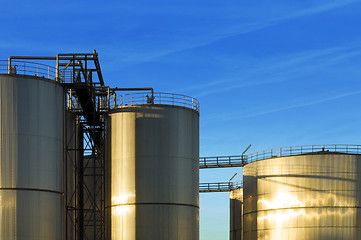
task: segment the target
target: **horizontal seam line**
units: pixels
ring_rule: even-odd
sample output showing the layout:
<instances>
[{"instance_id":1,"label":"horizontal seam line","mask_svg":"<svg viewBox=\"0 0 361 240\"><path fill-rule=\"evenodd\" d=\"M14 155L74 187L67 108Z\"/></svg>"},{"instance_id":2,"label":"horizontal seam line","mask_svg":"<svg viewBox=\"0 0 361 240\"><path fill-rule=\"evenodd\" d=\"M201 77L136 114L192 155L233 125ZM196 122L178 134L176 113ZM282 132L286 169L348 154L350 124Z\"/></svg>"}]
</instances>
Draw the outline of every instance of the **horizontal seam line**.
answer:
<instances>
[{"instance_id":1,"label":"horizontal seam line","mask_svg":"<svg viewBox=\"0 0 361 240\"><path fill-rule=\"evenodd\" d=\"M200 207L195 205L190 204L174 203L126 203L124 204L119 204L108 206L105 208L110 208L120 206L138 205L175 205L186 206L198 208Z\"/></svg>"},{"instance_id":2,"label":"horizontal seam line","mask_svg":"<svg viewBox=\"0 0 361 240\"><path fill-rule=\"evenodd\" d=\"M28 188L0 188L0 190L17 190L30 191L34 191L47 192L61 194L61 195L64 193L57 191L44 189Z\"/></svg>"}]
</instances>

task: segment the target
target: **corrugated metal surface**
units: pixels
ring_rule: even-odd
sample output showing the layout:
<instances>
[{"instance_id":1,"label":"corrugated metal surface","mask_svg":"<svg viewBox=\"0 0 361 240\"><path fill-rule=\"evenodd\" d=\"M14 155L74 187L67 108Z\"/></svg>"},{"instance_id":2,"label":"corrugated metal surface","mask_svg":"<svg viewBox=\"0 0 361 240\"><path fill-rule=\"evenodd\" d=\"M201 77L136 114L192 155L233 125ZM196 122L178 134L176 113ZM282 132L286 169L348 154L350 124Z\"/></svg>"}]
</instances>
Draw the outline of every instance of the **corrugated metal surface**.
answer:
<instances>
[{"instance_id":1,"label":"corrugated metal surface","mask_svg":"<svg viewBox=\"0 0 361 240\"><path fill-rule=\"evenodd\" d=\"M1 133L0 148L0 239L12 240L19 239L33 240L50 239L61 240L63 235L63 221L62 217L63 211L62 183L63 145L63 89L55 83L41 78L11 75L0 75L0 129Z\"/></svg>"},{"instance_id":2,"label":"corrugated metal surface","mask_svg":"<svg viewBox=\"0 0 361 240\"><path fill-rule=\"evenodd\" d=\"M111 213L111 240L117 240L199 240L199 195L198 191L199 179L199 116L197 112L186 108L156 105L145 105L118 109L110 113L111 133L111 180L111 197L110 201Z\"/></svg>"},{"instance_id":3,"label":"corrugated metal surface","mask_svg":"<svg viewBox=\"0 0 361 240\"><path fill-rule=\"evenodd\" d=\"M230 191L230 240L242 240L243 238L243 188L240 188Z\"/></svg>"},{"instance_id":4,"label":"corrugated metal surface","mask_svg":"<svg viewBox=\"0 0 361 240\"><path fill-rule=\"evenodd\" d=\"M361 233L361 155L353 155L325 153L313 154L269 159L247 164L244 168L244 239L250 240L255 239L284 240L288 239L299 240L325 240L342 239L353 240L360 239Z\"/></svg>"}]
</instances>

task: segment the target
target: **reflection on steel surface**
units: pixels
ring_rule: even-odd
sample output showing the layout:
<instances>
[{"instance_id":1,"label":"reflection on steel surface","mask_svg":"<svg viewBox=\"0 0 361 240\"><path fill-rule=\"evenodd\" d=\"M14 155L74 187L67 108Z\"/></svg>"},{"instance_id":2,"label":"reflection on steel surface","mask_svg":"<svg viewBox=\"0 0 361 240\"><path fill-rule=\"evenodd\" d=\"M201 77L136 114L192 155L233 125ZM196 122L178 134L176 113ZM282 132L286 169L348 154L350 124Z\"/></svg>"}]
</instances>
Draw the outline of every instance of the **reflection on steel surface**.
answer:
<instances>
[{"instance_id":1,"label":"reflection on steel surface","mask_svg":"<svg viewBox=\"0 0 361 240\"><path fill-rule=\"evenodd\" d=\"M143 105L116 109L110 112L108 124L110 131L110 160L109 179L111 191L108 195L107 207L110 221L110 240L167 240L171 239L184 240L198 240L199 236L199 198L199 167L198 163L199 155L199 117L197 112L191 109L157 105Z\"/></svg>"},{"instance_id":2,"label":"reflection on steel surface","mask_svg":"<svg viewBox=\"0 0 361 240\"><path fill-rule=\"evenodd\" d=\"M230 193L230 240L242 240L243 238L243 188L237 188L239 189L232 190Z\"/></svg>"},{"instance_id":3,"label":"reflection on steel surface","mask_svg":"<svg viewBox=\"0 0 361 240\"><path fill-rule=\"evenodd\" d=\"M35 77L16 75L0 75L0 108L1 112L0 121L0 200L0 239L8 240L29 239L46 240L50 239L63 240L63 204L62 187L63 137L63 88L54 82Z\"/></svg>"},{"instance_id":4,"label":"reflection on steel surface","mask_svg":"<svg viewBox=\"0 0 361 240\"><path fill-rule=\"evenodd\" d=\"M337 154L322 152L315 154L276 158L250 163L244 167L244 239L275 239L279 240L290 239L317 239L321 240L332 239L347 239L354 240L359 239L361 228L360 210L361 196L360 186L361 160L361 155Z\"/></svg>"}]
</instances>

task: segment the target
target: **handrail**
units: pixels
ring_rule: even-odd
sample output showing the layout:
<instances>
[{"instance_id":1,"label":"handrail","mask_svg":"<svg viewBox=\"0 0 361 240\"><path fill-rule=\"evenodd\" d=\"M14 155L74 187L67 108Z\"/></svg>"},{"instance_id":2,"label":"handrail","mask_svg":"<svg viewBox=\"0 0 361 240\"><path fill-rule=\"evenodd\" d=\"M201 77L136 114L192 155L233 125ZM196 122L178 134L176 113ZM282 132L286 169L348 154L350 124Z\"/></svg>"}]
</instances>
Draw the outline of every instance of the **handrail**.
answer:
<instances>
[{"instance_id":1,"label":"handrail","mask_svg":"<svg viewBox=\"0 0 361 240\"><path fill-rule=\"evenodd\" d=\"M246 164L244 156L240 155L235 155L233 156L220 156L204 157L200 157L199 162L200 168L208 168L227 167L241 167L245 164Z\"/></svg>"},{"instance_id":2,"label":"handrail","mask_svg":"<svg viewBox=\"0 0 361 240\"><path fill-rule=\"evenodd\" d=\"M357 154L361 154L361 145L337 144L326 144L324 145L307 145L293 146L277 148L269 149L252 153L245 156L245 162L250 163L255 161L278 157L294 156L306 154L317 153L336 153Z\"/></svg>"},{"instance_id":3,"label":"handrail","mask_svg":"<svg viewBox=\"0 0 361 240\"><path fill-rule=\"evenodd\" d=\"M242 181L238 181L236 182L227 182L209 183L200 183L199 186L199 192L226 192L234 190L243 187L243 183Z\"/></svg>"},{"instance_id":4,"label":"handrail","mask_svg":"<svg viewBox=\"0 0 361 240\"><path fill-rule=\"evenodd\" d=\"M0 73L27 75L34 76L47 78L52 80L56 80L56 68L51 66L39 63L26 61L15 60L11 60L11 64L9 67L9 61L5 60L0 60Z\"/></svg>"},{"instance_id":5,"label":"handrail","mask_svg":"<svg viewBox=\"0 0 361 240\"><path fill-rule=\"evenodd\" d=\"M319 153L330 153L334 152L336 153L357 154L361 154L361 145L339 144L328 144L324 145L311 145L293 146L277 148L263 150L245 155L224 156L204 157L200 157L199 160L200 168L232 167L241 167L249 163L256 161L277 157L295 156L304 154Z\"/></svg>"},{"instance_id":6,"label":"handrail","mask_svg":"<svg viewBox=\"0 0 361 240\"><path fill-rule=\"evenodd\" d=\"M112 109L125 107L129 106L149 104L155 104L166 105L179 106L189 108L199 112L199 104L198 100L194 98L189 96L171 93L167 93L153 92L153 98L150 92L138 92L136 93L131 93L127 94L117 95L110 100L110 108Z\"/></svg>"}]
</instances>

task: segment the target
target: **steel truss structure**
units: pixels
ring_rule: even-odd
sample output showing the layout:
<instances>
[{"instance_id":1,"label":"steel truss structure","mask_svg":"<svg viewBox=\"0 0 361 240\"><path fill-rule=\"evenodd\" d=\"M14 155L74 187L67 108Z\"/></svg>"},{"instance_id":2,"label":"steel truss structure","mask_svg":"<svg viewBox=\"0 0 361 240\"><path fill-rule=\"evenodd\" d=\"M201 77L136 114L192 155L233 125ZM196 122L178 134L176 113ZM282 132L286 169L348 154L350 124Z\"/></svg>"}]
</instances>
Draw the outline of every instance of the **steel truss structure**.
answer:
<instances>
[{"instance_id":1,"label":"steel truss structure","mask_svg":"<svg viewBox=\"0 0 361 240\"><path fill-rule=\"evenodd\" d=\"M106 90L102 76L96 52L89 54L59 54L57 57L57 75L63 82L67 97L67 109L75 118L75 123L70 124L74 127L70 137L65 135L67 142L65 151L66 155L65 160L65 178L67 182L65 183L66 215L66 240L81 240L85 239L94 240L105 240L105 166L104 143L106 131L105 130L105 120L104 111L107 110L106 103L106 95L102 93ZM72 120L72 117L65 117L65 125L68 125L67 121ZM93 73L97 74L97 81L93 80Z\"/></svg>"}]
</instances>

